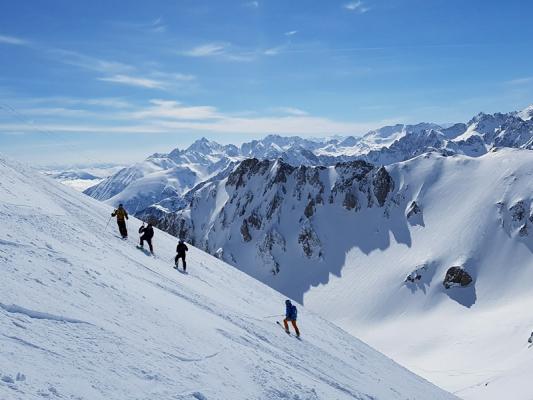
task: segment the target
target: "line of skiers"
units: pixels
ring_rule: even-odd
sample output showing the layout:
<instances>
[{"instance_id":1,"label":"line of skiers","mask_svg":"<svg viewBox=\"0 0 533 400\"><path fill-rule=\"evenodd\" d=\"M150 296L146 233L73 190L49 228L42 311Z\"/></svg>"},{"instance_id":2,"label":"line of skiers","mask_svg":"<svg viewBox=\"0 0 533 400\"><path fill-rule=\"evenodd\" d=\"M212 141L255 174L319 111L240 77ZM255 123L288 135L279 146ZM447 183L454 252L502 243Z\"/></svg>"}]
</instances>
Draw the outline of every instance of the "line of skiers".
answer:
<instances>
[{"instance_id":1,"label":"line of skiers","mask_svg":"<svg viewBox=\"0 0 533 400\"><path fill-rule=\"evenodd\" d=\"M129 218L127 212L123 206L123 204L119 204L118 208L113 211L110 217L116 217L118 228L122 239L127 239L128 235L126 222ZM148 221L147 225L143 224L139 229L140 239L139 248L144 250L144 241L148 244L151 255L154 255L152 239L154 235L154 231L152 223ZM188 249L183 239L180 239L176 249L175 265L175 269L178 269L179 262L180 258L182 261L183 271L186 271L186 253Z\"/></svg>"},{"instance_id":2,"label":"line of skiers","mask_svg":"<svg viewBox=\"0 0 533 400\"><path fill-rule=\"evenodd\" d=\"M287 334L290 334L290 332L288 323L291 322L297 337L300 338L300 332L296 323L297 319L297 309L288 298L285 302L286 307L285 318L283 321L283 326ZM127 239L128 235L126 221L128 218L128 214L122 204L119 204L118 208L114 210L110 217L116 217L116 218L119 231L123 239ZM148 222L146 226L143 224L138 231L140 235L140 243L139 248L144 249L144 243L146 240L152 255L154 254L152 240L154 233L152 222ZM183 239L180 239L176 249L175 264L174 268L178 269L179 260L182 260L183 271L186 272L186 253L188 249Z\"/></svg>"}]
</instances>

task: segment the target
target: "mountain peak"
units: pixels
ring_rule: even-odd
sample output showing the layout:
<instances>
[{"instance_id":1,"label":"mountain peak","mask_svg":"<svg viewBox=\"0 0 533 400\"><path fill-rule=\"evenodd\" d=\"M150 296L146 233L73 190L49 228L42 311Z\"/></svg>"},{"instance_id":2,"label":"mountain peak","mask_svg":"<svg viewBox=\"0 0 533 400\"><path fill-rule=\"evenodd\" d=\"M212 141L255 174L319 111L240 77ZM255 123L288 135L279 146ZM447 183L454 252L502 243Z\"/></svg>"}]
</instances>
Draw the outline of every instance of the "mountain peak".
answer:
<instances>
[{"instance_id":1,"label":"mountain peak","mask_svg":"<svg viewBox=\"0 0 533 400\"><path fill-rule=\"evenodd\" d=\"M518 115L522 120L527 121L532 120L533 118L533 104L530 105L521 111L518 112Z\"/></svg>"},{"instance_id":2,"label":"mountain peak","mask_svg":"<svg viewBox=\"0 0 533 400\"><path fill-rule=\"evenodd\" d=\"M191 144L186 150L188 152L197 152L207 154L211 153L212 151L220 148L221 146L216 142L208 140L206 137L202 137Z\"/></svg>"}]
</instances>

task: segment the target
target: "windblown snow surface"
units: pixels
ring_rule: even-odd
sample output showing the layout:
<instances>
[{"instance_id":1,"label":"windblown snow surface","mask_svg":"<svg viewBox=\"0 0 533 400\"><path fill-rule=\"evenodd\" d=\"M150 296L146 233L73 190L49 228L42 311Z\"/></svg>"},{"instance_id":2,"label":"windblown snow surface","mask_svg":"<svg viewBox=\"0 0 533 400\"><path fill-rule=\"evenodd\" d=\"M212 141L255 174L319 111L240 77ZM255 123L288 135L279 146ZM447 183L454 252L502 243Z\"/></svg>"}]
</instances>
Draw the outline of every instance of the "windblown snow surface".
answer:
<instances>
[{"instance_id":1,"label":"windblown snow surface","mask_svg":"<svg viewBox=\"0 0 533 400\"><path fill-rule=\"evenodd\" d=\"M330 323L300 307L299 318L303 341L287 336L269 316L283 313L283 296L233 268L191 246L188 259L189 275L182 274L171 268L176 239L156 230L154 258L135 248L139 220L129 219L130 239L126 242L118 238L114 221L105 229L111 208L17 164L0 160L0 399L197 399L363 399L450 399L454 397L415 375ZM391 340L401 346L401 338L391 332Z\"/></svg>"}]
</instances>

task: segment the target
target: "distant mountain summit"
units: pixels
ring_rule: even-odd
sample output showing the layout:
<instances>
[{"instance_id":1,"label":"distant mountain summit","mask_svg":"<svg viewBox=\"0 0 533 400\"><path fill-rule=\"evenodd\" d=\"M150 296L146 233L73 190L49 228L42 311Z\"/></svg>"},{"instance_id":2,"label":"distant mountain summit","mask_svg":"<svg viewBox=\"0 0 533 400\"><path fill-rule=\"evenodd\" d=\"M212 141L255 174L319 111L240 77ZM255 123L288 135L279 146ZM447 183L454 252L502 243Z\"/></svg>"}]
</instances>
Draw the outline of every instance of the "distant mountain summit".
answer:
<instances>
[{"instance_id":1,"label":"distant mountain summit","mask_svg":"<svg viewBox=\"0 0 533 400\"><path fill-rule=\"evenodd\" d=\"M375 165L388 165L407 160L429 151L437 151L445 155L462 154L473 156L481 156L496 147L529 148L533 145L533 105L519 112L487 114L480 113L466 124L460 123L446 127L431 123L422 123L411 125L399 124L374 130L361 137L353 137L318 139L303 138L296 136L286 137L278 135L269 135L260 140L253 140L239 146L219 144L204 137L194 142L186 150L175 149L167 154L154 154L142 162L127 167L84 192L90 196L113 205L122 203L137 213L155 204L184 204L175 197L181 198L197 185L215 177L227 176L236 164L248 158L275 160L279 159L293 166L332 166L340 162L364 160Z\"/></svg>"}]
</instances>

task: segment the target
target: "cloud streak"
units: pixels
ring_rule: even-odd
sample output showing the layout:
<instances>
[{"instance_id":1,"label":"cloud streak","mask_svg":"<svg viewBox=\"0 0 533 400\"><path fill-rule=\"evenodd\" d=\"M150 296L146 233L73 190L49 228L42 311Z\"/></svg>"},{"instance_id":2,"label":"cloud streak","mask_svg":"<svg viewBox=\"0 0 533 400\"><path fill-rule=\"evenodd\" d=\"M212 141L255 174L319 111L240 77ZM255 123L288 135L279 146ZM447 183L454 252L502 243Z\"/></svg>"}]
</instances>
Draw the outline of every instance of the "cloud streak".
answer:
<instances>
[{"instance_id":1,"label":"cloud streak","mask_svg":"<svg viewBox=\"0 0 533 400\"><path fill-rule=\"evenodd\" d=\"M353 1L345 4L344 5L343 7L347 10L354 12L362 13L366 13L369 9L362 1L358 0L357 1Z\"/></svg>"},{"instance_id":2,"label":"cloud streak","mask_svg":"<svg viewBox=\"0 0 533 400\"><path fill-rule=\"evenodd\" d=\"M130 86L152 89L165 89L166 86L164 82L152 79L131 76L127 75L118 74L113 76L97 78L98 80L108 82Z\"/></svg>"},{"instance_id":3,"label":"cloud streak","mask_svg":"<svg viewBox=\"0 0 533 400\"><path fill-rule=\"evenodd\" d=\"M4 44L15 45L23 46L29 44L29 42L23 39L12 36L2 35L0 35L0 43Z\"/></svg>"},{"instance_id":4,"label":"cloud streak","mask_svg":"<svg viewBox=\"0 0 533 400\"><path fill-rule=\"evenodd\" d=\"M233 50L230 43L220 42L212 42L194 47L191 49L180 52L179 54L183 56L198 58L206 58L210 57L217 58L228 61L245 62L253 61L259 53L258 51L241 52Z\"/></svg>"},{"instance_id":5,"label":"cloud streak","mask_svg":"<svg viewBox=\"0 0 533 400\"><path fill-rule=\"evenodd\" d=\"M61 124L66 119L61 114L62 109L55 107L48 110L43 108L24 110L28 117L57 116L56 120L49 120L45 123L22 124L15 119L0 125L0 134L39 131L57 133L172 133L184 133L193 131L208 134L233 134L264 135L272 133L285 134L296 134L305 136L320 135L357 135L382 126L402 122L398 119L358 122L340 121L320 116L315 116L297 108L289 107L278 107L271 110L282 115L264 116L225 113L212 106L203 105L191 106L172 100L153 99L147 107L133 106L126 110L114 109L99 112L97 116L89 119L80 108L68 112L72 118L79 114L78 122L72 119Z\"/></svg>"},{"instance_id":6,"label":"cloud streak","mask_svg":"<svg viewBox=\"0 0 533 400\"><path fill-rule=\"evenodd\" d=\"M225 43L208 43L203 45L198 46L186 51L182 52L183 55L190 57L205 57L216 56L224 54L228 45Z\"/></svg>"}]
</instances>

